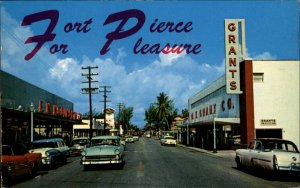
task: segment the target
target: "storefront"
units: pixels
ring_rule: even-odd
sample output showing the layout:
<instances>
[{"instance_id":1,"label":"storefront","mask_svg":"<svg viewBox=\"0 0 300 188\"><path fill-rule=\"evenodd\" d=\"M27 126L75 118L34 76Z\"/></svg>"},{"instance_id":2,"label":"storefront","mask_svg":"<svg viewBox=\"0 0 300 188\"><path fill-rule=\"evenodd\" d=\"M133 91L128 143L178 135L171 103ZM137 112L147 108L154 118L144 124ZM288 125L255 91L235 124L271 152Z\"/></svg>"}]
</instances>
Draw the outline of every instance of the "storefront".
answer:
<instances>
[{"instance_id":1,"label":"storefront","mask_svg":"<svg viewBox=\"0 0 300 188\"><path fill-rule=\"evenodd\" d=\"M196 130L194 141L194 146L206 149L225 149L241 147L245 147L252 139L262 137L272 137L286 139L293 141L300 148L299 100L299 61L265 61L245 60L240 63L240 76L241 94L228 94L226 91L226 79L224 75L209 86L193 96L188 100L189 112L189 127Z\"/></svg>"},{"instance_id":2,"label":"storefront","mask_svg":"<svg viewBox=\"0 0 300 188\"><path fill-rule=\"evenodd\" d=\"M72 134L73 124L81 122L81 114L77 113L73 111L73 103L49 92L24 81L8 73L1 71L1 85L2 89L1 98L2 128L2 144L10 144L19 142L26 143L36 139L54 137L59 137L66 138L66 142L70 138L72 138Z\"/></svg>"}]
</instances>

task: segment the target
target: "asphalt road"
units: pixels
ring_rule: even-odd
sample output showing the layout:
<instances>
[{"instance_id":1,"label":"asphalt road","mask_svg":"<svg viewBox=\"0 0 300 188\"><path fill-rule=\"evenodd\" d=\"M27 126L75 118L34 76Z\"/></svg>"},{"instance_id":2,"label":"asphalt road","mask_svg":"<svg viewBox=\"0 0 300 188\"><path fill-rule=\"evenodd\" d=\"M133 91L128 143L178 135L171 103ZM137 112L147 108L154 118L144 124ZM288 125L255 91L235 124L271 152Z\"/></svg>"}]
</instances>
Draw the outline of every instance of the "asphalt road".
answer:
<instances>
[{"instance_id":1,"label":"asphalt road","mask_svg":"<svg viewBox=\"0 0 300 188\"><path fill-rule=\"evenodd\" d=\"M295 178L286 178L274 181L264 176L264 174L256 175L256 172L243 172L236 169L234 161L229 159L219 157L196 151L183 147L176 147L160 146L159 141L153 138L140 138L140 140L131 144L127 144L127 149L125 158L126 162L123 169L114 168L111 166L105 166L85 171L79 163L79 157L75 157L69 158L69 163L54 170L40 172L35 178L16 184L12 187L21 188L29 187L31 188L40 187L38 188L51 187L55 188L64 187L68 187L72 188L79 187L142 187L177 187L181 188L186 187L241 187L300 187L300 180L295 180Z\"/></svg>"}]
</instances>

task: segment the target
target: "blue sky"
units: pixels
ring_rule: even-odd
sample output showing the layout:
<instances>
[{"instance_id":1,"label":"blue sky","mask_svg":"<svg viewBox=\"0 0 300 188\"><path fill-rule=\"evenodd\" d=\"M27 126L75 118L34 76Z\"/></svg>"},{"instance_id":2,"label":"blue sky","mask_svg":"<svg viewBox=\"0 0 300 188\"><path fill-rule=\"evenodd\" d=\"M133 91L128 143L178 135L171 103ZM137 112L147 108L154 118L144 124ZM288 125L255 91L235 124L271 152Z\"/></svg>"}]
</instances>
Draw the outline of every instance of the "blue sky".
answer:
<instances>
[{"instance_id":1,"label":"blue sky","mask_svg":"<svg viewBox=\"0 0 300 188\"><path fill-rule=\"evenodd\" d=\"M299 2L295 1L193 1L115 2L81 1L64 1L46 2L24 1L17 2L1 1L1 44L2 50L1 69L73 102L75 111L82 113L88 112L88 96L81 94L81 88L84 87L81 67L92 66L99 66L98 70L92 71L100 75L94 78L99 81L99 85L111 85L111 92L107 95L111 102L107 105L117 110L117 103L124 103L135 108L132 123L141 127L144 125L144 112L162 91L167 93L174 102L176 107L180 110L187 107L188 99L190 97L224 74L224 19L245 19L247 56L253 59L260 60L264 59L273 60L299 60ZM108 52L104 56L99 53L106 41L106 35L116 29L120 22L103 25L109 15L130 9L137 9L145 13L145 23L137 32L125 38L113 41ZM58 22L53 31L56 35L53 41L45 43L33 58L28 61L24 60L25 55L32 51L36 44L24 44L28 37L42 34L48 26L49 21L36 22L29 26L21 26L24 16L52 9L57 10L59 14ZM163 46L167 44L201 44L201 52L197 54L135 54L133 50L136 43L142 37L142 45L147 44L153 45L157 43ZM188 32L150 32L149 28L156 18L157 22L192 23L192 29ZM92 18L92 23L88 25L89 32L64 32L64 26L69 23L83 23ZM55 44L68 44L68 53L64 54L60 53L52 54L48 50ZM98 111L103 110L102 94L93 95L93 107ZM124 29L129 29L137 23L133 17L125 24Z\"/></svg>"}]
</instances>

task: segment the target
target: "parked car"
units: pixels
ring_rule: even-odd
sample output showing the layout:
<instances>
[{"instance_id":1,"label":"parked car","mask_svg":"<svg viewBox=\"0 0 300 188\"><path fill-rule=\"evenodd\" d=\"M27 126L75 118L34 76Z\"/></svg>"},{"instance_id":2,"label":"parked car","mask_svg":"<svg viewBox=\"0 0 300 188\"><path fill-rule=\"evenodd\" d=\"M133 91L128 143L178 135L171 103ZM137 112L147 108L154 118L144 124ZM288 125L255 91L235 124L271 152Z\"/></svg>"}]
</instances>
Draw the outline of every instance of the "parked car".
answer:
<instances>
[{"instance_id":1,"label":"parked car","mask_svg":"<svg viewBox=\"0 0 300 188\"><path fill-rule=\"evenodd\" d=\"M167 145L171 145L176 146L177 144L177 143L176 139L172 136L164 136L164 137L160 139L161 145L163 146Z\"/></svg>"},{"instance_id":2,"label":"parked car","mask_svg":"<svg viewBox=\"0 0 300 188\"><path fill-rule=\"evenodd\" d=\"M81 153L83 150L85 148L89 146L89 139L87 138L75 138L71 141L70 148L70 155L73 156L81 155Z\"/></svg>"},{"instance_id":3,"label":"parked car","mask_svg":"<svg viewBox=\"0 0 300 188\"><path fill-rule=\"evenodd\" d=\"M28 176L34 177L37 170L41 167L41 163L42 157L40 153L28 153L28 152L27 148L23 145L21 144L17 144L12 147L8 145L2 145L2 156L1 169L3 180L5 185L9 185L16 179L27 175Z\"/></svg>"},{"instance_id":4,"label":"parked car","mask_svg":"<svg viewBox=\"0 0 300 188\"><path fill-rule=\"evenodd\" d=\"M125 142L128 143L134 143L134 139L133 136L130 135L125 137Z\"/></svg>"},{"instance_id":5,"label":"parked car","mask_svg":"<svg viewBox=\"0 0 300 188\"><path fill-rule=\"evenodd\" d=\"M65 164L69 155L69 149L61 138L50 138L48 139L36 140L31 143L31 147L30 152L33 153L41 153L42 155L42 161L43 165L49 167L47 168L52 168L58 164Z\"/></svg>"},{"instance_id":6,"label":"parked car","mask_svg":"<svg viewBox=\"0 0 300 188\"><path fill-rule=\"evenodd\" d=\"M248 149L240 149L236 150L236 155L235 160L238 168L248 167L252 168L261 169L272 172L276 174L279 172L285 172L300 173L300 155L299 151L297 147L293 142L286 140L270 138L265 138L263 139L255 139L250 145Z\"/></svg>"},{"instance_id":7,"label":"parked car","mask_svg":"<svg viewBox=\"0 0 300 188\"><path fill-rule=\"evenodd\" d=\"M98 137L93 137L91 141L91 147L87 148L83 150L80 163L83 165L84 169L88 169L90 167L95 165L108 164L116 164L120 165L120 168L123 164L124 156L125 155L124 151L124 147L121 143L121 138L118 136L96 136Z\"/></svg>"}]
</instances>

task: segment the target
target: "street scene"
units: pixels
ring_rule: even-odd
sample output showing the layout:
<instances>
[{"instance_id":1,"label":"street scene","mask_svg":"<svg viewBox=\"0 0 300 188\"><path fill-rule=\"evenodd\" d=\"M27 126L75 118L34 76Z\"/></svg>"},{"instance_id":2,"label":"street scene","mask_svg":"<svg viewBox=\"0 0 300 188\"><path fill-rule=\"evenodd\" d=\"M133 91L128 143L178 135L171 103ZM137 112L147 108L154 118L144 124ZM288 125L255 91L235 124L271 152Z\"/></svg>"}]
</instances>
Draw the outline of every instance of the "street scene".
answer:
<instances>
[{"instance_id":1,"label":"street scene","mask_svg":"<svg viewBox=\"0 0 300 188\"><path fill-rule=\"evenodd\" d=\"M166 187L300 187L300 107L299 0L267 1L141 1L21 1L1 1L1 61L0 65L1 187Z\"/></svg>"},{"instance_id":2,"label":"street scene","mask_svg":"<svg viewBox=\"0 0 300 188\"><path fill-rule=\"evenodd\" d=\"M234 160L234 156L230 156L231 153L215 155L179 146L161 146L158 139L143 137L133 143L126 143L125 162L123 169L119 169L112 165L99 166L85 171L80 163L80 158L76 157L69 158L67 164L60 166L55 169L48 171L41 171L33 178L17 184L12 187L47 187L50 185L56 187L241 187L298 187L300 182L296 179L285 177L275 181L268 177L263 173L252 173L241 171L237 169Z\"/></svg>"}]
</instances>

